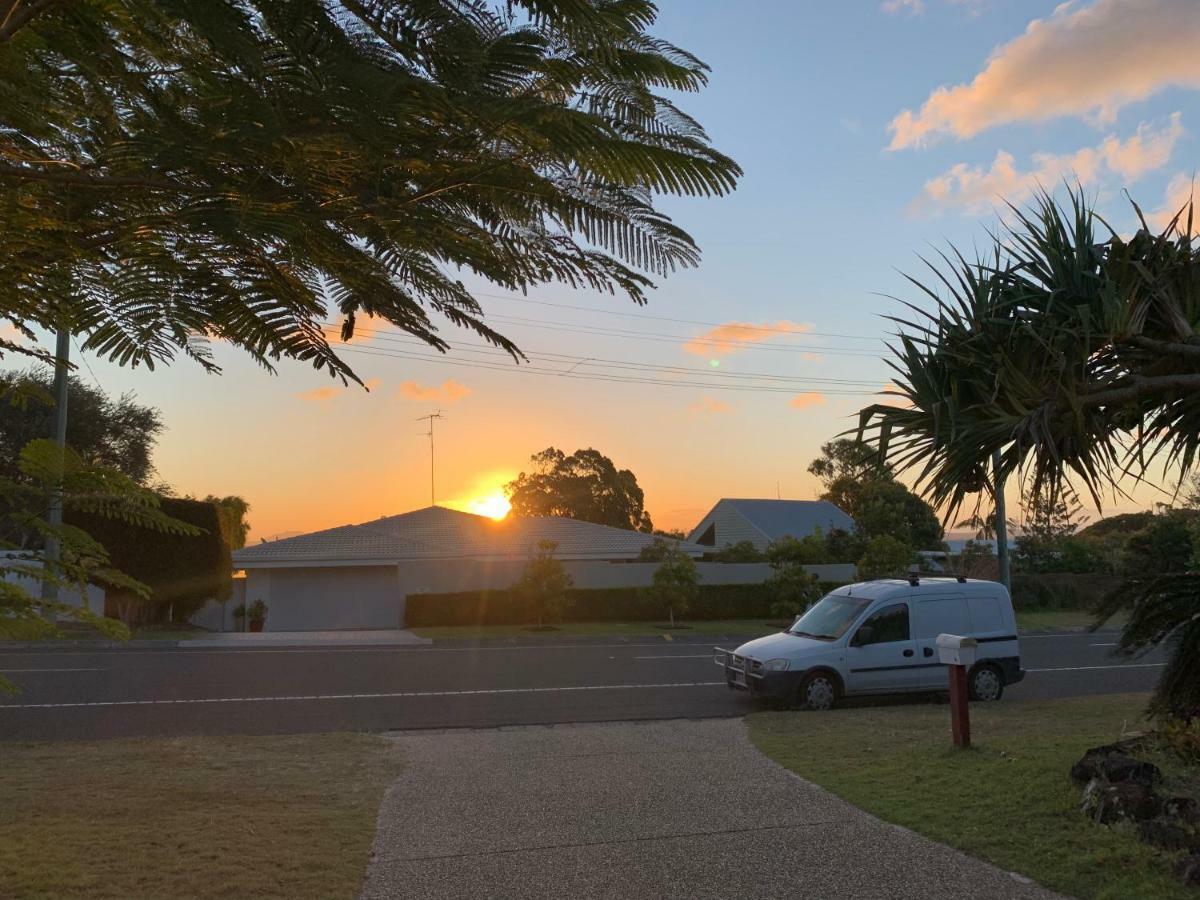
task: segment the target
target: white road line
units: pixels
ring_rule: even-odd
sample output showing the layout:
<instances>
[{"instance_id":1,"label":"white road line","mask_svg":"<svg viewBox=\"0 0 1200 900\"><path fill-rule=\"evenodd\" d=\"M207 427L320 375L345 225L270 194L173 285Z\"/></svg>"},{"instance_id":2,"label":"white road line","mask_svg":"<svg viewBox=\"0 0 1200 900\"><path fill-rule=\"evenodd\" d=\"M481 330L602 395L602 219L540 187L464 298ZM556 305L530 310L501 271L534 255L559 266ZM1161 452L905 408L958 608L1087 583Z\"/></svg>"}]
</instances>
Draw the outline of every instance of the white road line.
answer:
<instances>
[{"instance_id":1,"label":"white road line","mask_svg":"<svg viewBox=\"0 0 1200 900\"><path fill-rule=\"evenodd\" d=\"M1028 673L1039 673L1069 671L1085 671L1098 670L1121 669L1151 668L1164 667L1167 663L1145 663L1143 664L1128 664L1101 666L1062 667L1048 668L1039 668L1025 669L1024 671Z\"/></svg>"},{"instance_id":2,"label":"white road line","mask_svg":"<svg viewBox=\"0 0 1200 900\"><path fill-rule=\"evenodd\" d=\"M686 682L646 684L601 685L445 691L365 693L311 695L144 700L88 701L61 703L27 704L0 704L0 709L57 709L70 708L238 703L286 702L337 700L460 696L622 690L706 687L725 686L725 681L715 682Z\"/></svg>"},{"instance_id":3,"label":"white road line","mask_svg":"<svg viewBox=\"0 0 1200 900\"><path fill-rule=\"evenodd\" d=\"M48 672L75 672L98 671L104 671L104 669L98 668L30 668L8 669L0 669L0 673L25 673Z\"/></svg>"},{"instance_id":4,"label":"white road line","mask_svg":"<svg viewBox=\"0 0 1200 900\"><path fill-rule=\"evenodd\" d=\"M657 655L634 656L634 659L709 659L713 658L713 653L701 654L687 655L679 654Z\"/></svg>"},{"instance_id":5,"label":"white road line","mask_svg":"<svg viewBox=\"0 0 1200 900\"><path fill-rule=\"evenodd\" d=\"M1096 647L1109 647L1118 646L1118 642L1110 642L1106 643L1093 643L1089 646Z\"/></svg>"}]
</instances>

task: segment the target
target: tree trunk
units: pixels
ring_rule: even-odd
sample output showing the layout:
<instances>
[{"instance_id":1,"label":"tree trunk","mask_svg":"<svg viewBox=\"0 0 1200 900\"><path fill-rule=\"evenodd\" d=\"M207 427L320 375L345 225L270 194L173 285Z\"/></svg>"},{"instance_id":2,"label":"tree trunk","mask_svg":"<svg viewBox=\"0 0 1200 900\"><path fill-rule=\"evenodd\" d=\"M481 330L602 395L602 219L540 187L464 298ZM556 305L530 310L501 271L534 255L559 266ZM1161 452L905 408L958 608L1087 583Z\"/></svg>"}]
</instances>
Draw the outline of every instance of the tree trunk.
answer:
<instances>
[{"instance_id":1,"label":"tree trunk","mask_svg":"<svg viewBox=\"0 0 1200 900\"><path fill-rule=\"evenodd\" d=\"M669 609L669 625L673 628L675 624L674 615L674 609L672 605Z\"/></svg>"}]
</instances>

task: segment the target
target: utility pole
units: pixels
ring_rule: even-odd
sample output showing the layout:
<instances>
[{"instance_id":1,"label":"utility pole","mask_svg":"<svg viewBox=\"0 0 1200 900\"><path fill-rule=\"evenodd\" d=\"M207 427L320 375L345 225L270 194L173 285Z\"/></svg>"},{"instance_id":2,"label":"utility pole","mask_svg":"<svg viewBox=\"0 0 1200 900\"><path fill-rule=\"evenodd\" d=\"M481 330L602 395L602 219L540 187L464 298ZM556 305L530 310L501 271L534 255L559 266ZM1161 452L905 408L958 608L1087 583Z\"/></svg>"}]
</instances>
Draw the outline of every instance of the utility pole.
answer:
<instances>
[{"instance_id":1,"label":"utility pole","mask_svg":"<svg viewBox=\"0 0 1200 900\"><path fill-rule=\"evenodd\" d=\"M1004 492L1005 480L1001 474L1001 453L997 450L992 455L995 509L995 530L1000 581L1007 589L1011 590L1011 575L1007 534L1006 509Z\"/></svg>"},{"instance_id":2,"label":"utility pole","mask_svg":"<svg viewBox=\"0 0 1200 900\"><path fill-rule=\"evenodd\" d=\"M57 333L54 390L56 401L53 439L59 450L60 481L52 487L47 517L51 532L45 541L43 565L47 574L57 576L61 550L57 534L62 525L63 514L61 472L65 455L69 374L69 360L71 333L67 327L60 325ZM56 602L58 597L58 583L43 577L41 588L41 599L51 603ZM43 614L52 621L57 617L53 612L46 610Z\"/></svg>"},{"instance_id":3,"label":"utility pole","mask_svg":"<svg viewBox=\"0 0 1200 900\"><path fill-rule=\"evenodd\" d=\"M424 421L428 420L429 429L426 433L429 439L430 445L430 474L431 506L436 505L434 458L434 420L444 417L439 409L437 412L417 418L416 421Z\"/></svg>"}]
</instances>

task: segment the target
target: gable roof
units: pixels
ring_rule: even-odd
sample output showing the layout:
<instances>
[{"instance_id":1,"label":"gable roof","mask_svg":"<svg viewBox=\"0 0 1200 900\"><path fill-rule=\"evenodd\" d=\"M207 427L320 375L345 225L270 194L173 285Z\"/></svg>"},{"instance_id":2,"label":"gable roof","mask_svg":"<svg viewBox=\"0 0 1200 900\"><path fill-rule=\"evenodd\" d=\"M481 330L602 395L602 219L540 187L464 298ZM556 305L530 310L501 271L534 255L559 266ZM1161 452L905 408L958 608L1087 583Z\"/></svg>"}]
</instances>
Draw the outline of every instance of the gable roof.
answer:
<instances>
[{"instance_id":1,"label":"gable roof","mask_svg":"<svg viewBox=\"0 0 1200 900\"><path fill-rule=\"evenodd\" d=\"M711 523L714 516L723 507L732 509L769 540L774 541L786 536L801 538L813 533L818 528L824 532L836 528L848 531L854 529L854 521L850 516L834 504L823 500L782 500L722 498L688 536L688 541L695 541Z\"/></svg>"},{"instance_id":2,"label":"gable roof","mask_svg":"<svg viewBox=\"0 0 1200 900\"><path fill-rule=\"evenodd\" d=\"M481 559L528 558L542 539L558 543L555 556L560 559L636 559L642 549L653 541L654 535L565 518L549 517L511 517L498 521L482 516L437 506L433 506L356 525L349 525L250 546L233 552L234 566L252 569L256 566L387 563L409 560L468 558ZM706 549L683 541L680 548L697 557Z\"/></svg>"}]
</instances>

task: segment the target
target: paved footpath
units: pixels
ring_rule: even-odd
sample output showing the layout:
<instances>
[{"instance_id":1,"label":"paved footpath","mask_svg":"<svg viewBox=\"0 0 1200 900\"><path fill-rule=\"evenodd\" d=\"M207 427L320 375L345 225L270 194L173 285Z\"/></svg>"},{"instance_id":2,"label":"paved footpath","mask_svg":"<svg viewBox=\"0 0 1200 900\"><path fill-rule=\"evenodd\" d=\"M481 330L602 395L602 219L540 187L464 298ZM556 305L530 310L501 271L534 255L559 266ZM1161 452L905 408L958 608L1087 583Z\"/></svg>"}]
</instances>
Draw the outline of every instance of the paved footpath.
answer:
<instances>
[{"instance_id":1,"label":"paved footpath","mask_svg":"<svg viewBox=\"0 0 1200 900\"><path fill-rule=\"evenodd\" d=\"M751 746L741 719L513 727L506 729L401 733L396 737L408 756L406 772L390 789L381 808L374 851L363 898L643 898L905 898L1012 898L1049 900L1057 896L1022 879L875 818L777 766Z\"/></svg>"}]
</instances>

